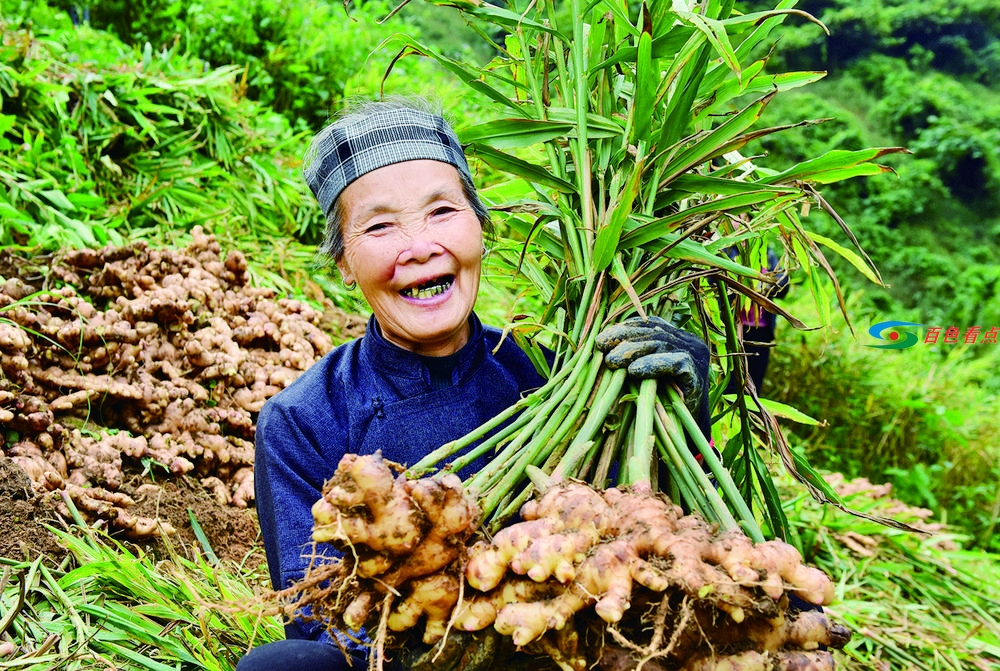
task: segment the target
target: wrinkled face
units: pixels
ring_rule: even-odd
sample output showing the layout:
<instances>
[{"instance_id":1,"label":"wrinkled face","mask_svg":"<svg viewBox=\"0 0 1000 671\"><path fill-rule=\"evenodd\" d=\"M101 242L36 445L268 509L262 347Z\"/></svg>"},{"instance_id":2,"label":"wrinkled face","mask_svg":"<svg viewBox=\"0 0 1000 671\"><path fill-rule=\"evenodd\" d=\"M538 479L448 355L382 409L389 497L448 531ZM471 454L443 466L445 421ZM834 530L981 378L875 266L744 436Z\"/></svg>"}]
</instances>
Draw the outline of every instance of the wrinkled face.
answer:
<instances>
[{"instance_id":1,"label":"wrinkled face","mask_svg":"<svg viewBox=\"0 0 1000 671\"><path fill-rule=\"evenodd\" d=\"M421 355L442 356L457 352L469 339L468 319L478 294L483 244L481 226L462 189L458 171L449 164L432 160L415 160L386 166L367 173L352 183L340 195L343 217L344 254L337 264L346 283L356 282L372 309L385 338L397 345Z\"/></svg>"}]
</instances>

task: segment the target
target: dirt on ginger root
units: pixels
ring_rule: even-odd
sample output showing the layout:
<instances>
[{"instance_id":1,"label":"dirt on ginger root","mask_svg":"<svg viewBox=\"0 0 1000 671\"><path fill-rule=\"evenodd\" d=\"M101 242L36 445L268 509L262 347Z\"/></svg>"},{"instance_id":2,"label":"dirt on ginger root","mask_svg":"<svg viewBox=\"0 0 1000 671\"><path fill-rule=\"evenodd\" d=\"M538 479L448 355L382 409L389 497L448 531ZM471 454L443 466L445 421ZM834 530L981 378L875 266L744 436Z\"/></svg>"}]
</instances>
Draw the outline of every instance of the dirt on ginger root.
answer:
<instances>
[{"instance_id":1,"label":"dirt on ginger root","mask_svg":"<svg viewBox=\"0 0 1000 671\"><path fill-rule=\"evenodd\" d=\"M755 545L740 532L721 532L646 488L597 490L578 482L555 485L522 507L519 520L486 539L476 534L476 505L453 476L408 480L378 455L346 455L314 508L314 541L331 544L341 554L333 558L323 551L301 582L279 594L288 616L307 614L329 629L355 636L364 627L374 648L374 659L401 653L417 670L448 669L453 661L478 658L471 671L500 667L583 671L594 667L609 671L642 668L655 671L778 671L832 671L832 649L843 648L851 631L831 621L820 607L833 599L833 583L819 570L805 565L796 549L777 540ZM433 645L425 656L414 658L411 650ZM455 644L469 636L467 647Z\"/></svg>"},{"instance_id":2,"label":"dirt on ginger root","mask_svg":"<svg viewBox=\"0 0 1000 671\"><path fill-rule=\"evenodd\" d=\"M151 249L142 241L120 248L74 250L55 256L39 276L0 278L0 420L5 430L0 437L0 452L28 473L36 493L50 498L55 508L68 515L67 497L90 523L102 519L109 529L139 540L172 531L171 525L133 512L137 496L125 484L137 478L159 482L186 476L200 481L216 500L243 509L253 502L253 436L257 414L265 401L286 386L333 347L323 313L302 302L278 297L274 291L250 286L246 259L240 251L223 252L215 238L196 227L187 249ZM142 497L152 497L146 485Z\"/></svg>"}]
</instances>

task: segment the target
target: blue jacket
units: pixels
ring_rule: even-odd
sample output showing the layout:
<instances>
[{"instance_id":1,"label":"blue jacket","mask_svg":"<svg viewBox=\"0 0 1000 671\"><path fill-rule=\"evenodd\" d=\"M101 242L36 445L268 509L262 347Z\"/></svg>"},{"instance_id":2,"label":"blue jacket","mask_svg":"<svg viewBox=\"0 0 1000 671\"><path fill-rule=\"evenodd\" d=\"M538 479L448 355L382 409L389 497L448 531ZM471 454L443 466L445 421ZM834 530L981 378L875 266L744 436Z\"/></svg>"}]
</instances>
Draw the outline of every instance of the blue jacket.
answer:
<instances>
[{"instance_id":1,"label":"blue jacket","mask_svg":"<svg viewBox=\"0 0 1000 671\"><path fill-rule=\"evenodd\" d=\"M470 318L470 341L458 352L450 386L435 385L420 356L387 342L371 318L365 336L337 347L264 405L256 426L255 481L256 503L272 585L278 590L303 576L311 549L312 505L321 497L322 484L331 477L345 453L370 454L380 449L383 458L410 466L432 450L475 429L545 382L525 354L510 338L501 343L501 330L483 326L474 313ZM293 622L285 626L287 638L316 638L320 628ZM481 458L461 473L463 477L480 469L487 459Z\"/></svg>"}]
</instances>

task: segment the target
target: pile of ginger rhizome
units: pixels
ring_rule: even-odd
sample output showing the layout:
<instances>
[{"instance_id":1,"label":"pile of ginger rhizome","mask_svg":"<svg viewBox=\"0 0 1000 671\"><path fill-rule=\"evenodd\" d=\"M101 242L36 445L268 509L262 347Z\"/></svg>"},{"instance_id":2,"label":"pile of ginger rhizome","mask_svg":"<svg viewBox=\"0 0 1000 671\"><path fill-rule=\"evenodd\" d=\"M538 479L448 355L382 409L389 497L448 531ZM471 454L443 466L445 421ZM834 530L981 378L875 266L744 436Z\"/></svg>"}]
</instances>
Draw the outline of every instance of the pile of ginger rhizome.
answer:
<instances>
[{"instance_id":1,"label":"pile of ginger rhizome","mask_svg":"<svg viewBox=\"0 0 1000 671\"><path fill-rule=\"evenodd\" d=\"M518 519L489 537L481 535L477 505L454 474L408 480L397 466L374 456L347 455L313 507L315 542L332 544L340 556L317 556L302 580L278 595L285 615L312 618L344 640L344 635L373 646L369 664L378 668L392 658L417 671L516 669L691 671L726 669L732 671L825 671L835 668L831 649L844 647L851 635L849 629L830 621L821 607L833 600L834 584L820 570L804 565L797 549L777 539L754 545L741 531L720 533L696 515L686 515L662 495L640 488L598 490L580 482L554 483L523 506Z\"/></svg>"},{"instance_id":2,"label":"pile of ginger rhizome","mask_svg":"<svg viewBox=\"0 0 1000 671\"><path fill-rule=\"evenodd\" d=\"M215 238L196 228L187 249L153 250L143 243L58 254L39 276L0 278L0 367L0 456L13 460L30 476L37 494L52 498L56 508L67 515L69 499L88 523L103 520L108 529L138 540L171 531L169 524L131 512L138 498L157 496L159 487L151 482L123 492L127 472L151 472L154 482L189 476L205 487L222 504L245 508L253 499L253 434L257 414L266 399L278 392L332 348L331 338L321 327L323 313L302 302L277 297L274 291L250 286L245 255L235 250L223 255Z\"/></svg>"}]
</instances>

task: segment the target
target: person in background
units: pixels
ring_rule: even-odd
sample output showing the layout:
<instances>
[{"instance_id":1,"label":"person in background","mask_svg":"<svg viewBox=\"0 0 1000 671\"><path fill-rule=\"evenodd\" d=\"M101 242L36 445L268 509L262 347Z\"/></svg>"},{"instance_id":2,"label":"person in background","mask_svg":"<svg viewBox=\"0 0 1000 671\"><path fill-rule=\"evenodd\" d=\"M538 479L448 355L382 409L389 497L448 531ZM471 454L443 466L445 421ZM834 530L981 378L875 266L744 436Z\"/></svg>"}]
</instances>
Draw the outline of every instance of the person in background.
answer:
<instances>
[{"instance_id":1,"label":"person in background","mask_svg":"<svg viewBox=\"0 0 1000 671\"><path fill-rule=\"evenodd\" d=\"M302 577L313 556L311 508L344 455L381 453L385 459L406 465L483 424L545 381L522 350L499 329L482 324L474 311L490 219L476 191L461 145L447 121L424 104L384 102L362 104L316 134L306 159L305 178L328 220L321 251L334 261L346 285L359 288L373 312L363 337L339 346L264 405L256 427L255 482L257 508L271 582L280 591ZM655 318L612 325L614 342L623 342L626 348L607 353L609 367L628 367L631 374L650 377L668 376L678 383L707 433L709 348L701 339ZM338 641L304 615L285 624L286 638L253 649L238 663L237 671L322 670L365 668L367 649L345 639ZM465 477L488 463L485 455L458 475ZM318 544L314 551L331 556L334 549Z\"/></svg>"},{"instance_id":2,"label":"person in background","mask_svg":"<svg viewBox=\"0 0 1000 671\"><path fill-rule=\"evenodd\" d=\"M749 307L739 310L737 314L736 324L741 336L746 357L747 375L752 382L757 393L761 392L769 363L771 351L775 344L777 316L752 302ZM768 249L767 254L768 265L767 272L776 274L775 284L766 284L762 293L767 297L772 299L785 297L789 290L789 279L787 273L778 270L779 260L772 250ZM732 374L725 393L736 393L738 386L737 376Z\"/></svg>"}]
</instances>

